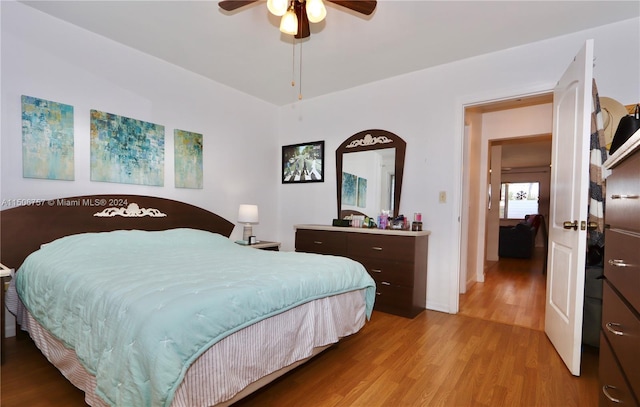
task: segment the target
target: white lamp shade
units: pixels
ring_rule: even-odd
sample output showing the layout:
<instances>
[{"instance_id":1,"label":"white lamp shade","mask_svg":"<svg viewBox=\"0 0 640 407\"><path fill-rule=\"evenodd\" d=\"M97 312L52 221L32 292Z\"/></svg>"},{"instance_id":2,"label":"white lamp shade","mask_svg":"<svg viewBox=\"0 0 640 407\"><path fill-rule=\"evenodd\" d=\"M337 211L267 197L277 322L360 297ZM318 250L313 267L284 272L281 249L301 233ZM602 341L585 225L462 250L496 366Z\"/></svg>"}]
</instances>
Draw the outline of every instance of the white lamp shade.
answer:
<instances>
[{"instance_id":1,"label":"white lamp shade","mask_svg":"<svg viewBox=\"0 0 640 407\"><path fill-rule=\"evenodd\" d=\"M258 206L256 205L245 204L241 204L239 208L238 215L238 222L251 224L259 222L258 210Z\"/></svg>"},{"instance_id":2,"label":"white lamp shade","mask_svg":"<svg viewBox=\"0 0 640 407\"><path fill-rule=\"evenodd\" d=\"M316 23L320 22L325 18L327 13L326 9L322 0L306 0L306 9L308 20L312 23Z\"/></svg>"},{"instance_id":3,"label":"white lamp shade","mask_svg":"<svg viewBox=\"0 0 640 407\"><path fill-rule=\"evenodd\" d=\"M288 8L289 4L289 0L267 0L267 7L270 12L274 15L279 16L283 16L286 12Z\"/></svg>"},{"instance_id":4,"label":"white lamp shade","mask_svg":"<svg viewBox=\"0 0 640 407\"><path fill-rule=\"evenodd\" d=\"M292 35L296 35L298 31L298 19L292 7L283 16L281 20L280 31L286 34Z\"/></svg>"}]
</instances>

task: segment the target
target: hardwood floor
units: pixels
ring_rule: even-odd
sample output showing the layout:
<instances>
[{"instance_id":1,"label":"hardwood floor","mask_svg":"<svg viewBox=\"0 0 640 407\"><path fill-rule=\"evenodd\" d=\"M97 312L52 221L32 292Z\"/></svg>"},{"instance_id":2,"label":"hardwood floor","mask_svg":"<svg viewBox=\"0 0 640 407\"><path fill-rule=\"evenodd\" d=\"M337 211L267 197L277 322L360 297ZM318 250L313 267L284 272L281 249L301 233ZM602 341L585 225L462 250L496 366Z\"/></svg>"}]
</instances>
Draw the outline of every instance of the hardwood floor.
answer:
<instances>
[{"instance_id":1,"label":"hardwood floor","mask_svg":"<svg viewBox=\"0 0 640 407\"><path fill-rule=\"evenodd\" d=\"M521 259L501 258L499 262L494 262L486 268L484 282L475 284L464 294L460 296L460 314L476 318L515 325L543 331L544 327L546 276L543 272L544 253L542 248L537 248L532 259Z\"/></svg>"},{"instance_id":2,"label":"hardwood floor","mask_svg":"<svg viewBox=\"0 0 640 407\"><path fill-rule=\"evenodd\" d=\"M476 284L461 300L463 311L456 315L426 310L412 320L375 311L371 320L362 330L261 390L236 404L237 407L256 406L579 406L596 406L598 400L597 349L584 347L582 376L574 377L568 371L541 329L540 320L545 320L536 306L528 307L527 301L544 303L544 289L539 293L540 268L530 265L534 270L525 270L525 265L503 263L487 271L487 281L483 284ZM7 360L1 370L1 403L3 407L22 406L84 406L82 393L69 384L40 354L29 339L17 340L10 337L7 341ZM490 285L495 285L495 291L490 290Z\"/></svg>"}]
</instances>

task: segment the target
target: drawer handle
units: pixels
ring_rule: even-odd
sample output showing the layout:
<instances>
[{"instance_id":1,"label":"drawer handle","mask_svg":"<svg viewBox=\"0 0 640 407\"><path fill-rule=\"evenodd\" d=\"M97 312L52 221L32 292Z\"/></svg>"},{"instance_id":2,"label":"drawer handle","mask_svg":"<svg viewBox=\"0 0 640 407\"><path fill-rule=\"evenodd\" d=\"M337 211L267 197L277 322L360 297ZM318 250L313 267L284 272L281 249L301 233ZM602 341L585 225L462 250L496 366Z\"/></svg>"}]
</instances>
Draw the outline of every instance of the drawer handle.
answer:
<instances>
[{"instance_id":1,"label":"drawer handle","mask_svg":"<svg viewBox=\"0 0 640 407\"><path fill-rule=\"evenodd\" d=\"M315 241L312 243L319 245L323 244L323 242L321 241Z\"/></svg>"},{"instance_id":2,"label":"drawer handle","mask_svg":"<svg viewBox=\"0 0 640 407\"><path fill-rule=\"evenodd\" d=\"M374 247L376 246L372 247L372 250L381 251L384 249L381 247Z\"/></svg>"},{"instance_id":3,"label":"drawer handle","mask_svg":"<svg viewBox=\"0 0 640 407\"><path fill-rule=\"evenodd\" d=\"M390 286L391 286L391 283L384 281L380 283L383 285Z\"/></svg>"},{"instance_id":4,"label":"drawer handle","mask_svg":"<svg viewBox=\"0 0 640 407\"><path fill-rule=\"evenodd\" d=\"M615 335L621 336L625 334L624 333L622 330L615 328L620 328L622 324L610 322L605 325L607 330Z\"/></svg>"},{"instance_id":5,"label":"drawer handle","mask_svg":"<svg viewBox=\"0 0 640 407\"><path fill-rule=\"evenodd\" d=\"M640 197L640 195L634 194L613 194L612 196L611 194L611 199L639 199Z\"/></svg>"},{"instance_id":6,"label":"drawer handle","mask_svg":"<svg viewBox=\"0 0 640 407\"><path fill-rule=\"evenodd\" d=\"M610 385L603 385L602 387L602 391L605 396L610 401L614 403L621 403L622 401L611 396L608 392L609 389L618 389L614 386Z\"/></svg>"},{"instance_id":7,"label":"drawer handle","mask_svg":"<svg viewBox=\"0 0 640 407\"><path fill-rule=\"evenodd\" d=\"M380 292L376 292L376 295L379 296L382 294Z\"/></svg>"},{"instance_id":8,"label":"drawer handle","mask_svg":"<svg viewBox=\"0 0 640 407\"><path fill-rule=\"evenodd\" d=\"M624 262L624 260L620 259L610 259L609 261L608 259L608 264L612 266L619 267L627 267L631 266L631 265Z\"/></svg>"},{"instance_id":9,"label":"drawer handle","mask_svg":"<svg viewBox=\"0 0 640 407\"><path fill-rule=\"evenodd\" d=\"M372 269L370 270L374 273L382 273L382 270L378 269Z\"/></svg>"}]
</instances>

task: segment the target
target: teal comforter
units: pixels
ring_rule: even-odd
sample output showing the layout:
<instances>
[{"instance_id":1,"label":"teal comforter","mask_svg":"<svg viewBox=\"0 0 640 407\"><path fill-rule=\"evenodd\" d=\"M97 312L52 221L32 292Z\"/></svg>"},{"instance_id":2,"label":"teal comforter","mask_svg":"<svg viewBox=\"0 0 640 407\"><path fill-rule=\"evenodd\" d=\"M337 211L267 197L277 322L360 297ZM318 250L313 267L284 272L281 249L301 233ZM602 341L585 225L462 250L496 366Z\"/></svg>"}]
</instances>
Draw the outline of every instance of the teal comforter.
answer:
<instances>
[{"instance_id":1,"label":"teal comforter","mask_svg":"<svg viewBox=\"0 0 640 407\"><path fill-rule=\"evenodd\" d=\"M70 348L74 349L85 368L97 378L97 394L113 406L168 406L187 369L196 358L217 341L251 324L311 300L366 287L367 318L371 315L375 294L375 284L362 265L346 258L287 252L272 252L242 247L219 235L193 229L175 229L158 232L131 230L68 236L45 245L28 257L17 274L16 286L21 300L36 320Z\"/></svg>"}]
</instances>

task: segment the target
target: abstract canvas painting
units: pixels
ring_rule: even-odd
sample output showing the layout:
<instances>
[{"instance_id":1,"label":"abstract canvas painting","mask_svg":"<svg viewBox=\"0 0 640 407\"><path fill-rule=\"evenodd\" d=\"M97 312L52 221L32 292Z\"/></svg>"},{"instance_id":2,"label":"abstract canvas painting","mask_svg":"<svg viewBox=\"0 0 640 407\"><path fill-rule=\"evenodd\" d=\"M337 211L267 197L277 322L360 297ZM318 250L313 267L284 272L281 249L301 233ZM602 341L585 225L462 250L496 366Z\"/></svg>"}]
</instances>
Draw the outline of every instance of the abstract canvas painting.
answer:
<instances>
[{"instance_id":1,"label":"abstract canvas painting","mask_svg":"<svg viewBox=\"0 0 640 407\"><path fill-rule=\"evenodd\" d=\"M160 186L164 186L164 126L99 111L91 110L90 115L90 162L91 180L95 181Z\"/></svg>"},{"instance_id":2,"label":"abstract canvas painting","mask_svg":"<svg viewBox=\"0 0 640 407\"><path fill-rule=\"evenodd\" d=\"M366 205L367 183L367 179L359 177L358 176L357 185L357 206L365 209Z\"/></svg>"},{"instance_id":3,"label":"abstract canvas painting","mask_svg":"<svg viewBox=\"0 0 640 407\"><path fill-rule=\"evenodd\" d=\"M347 205L356 205L357 187L357 176L349 173L343 172L342 193L341 203Z\"/></svg>"},{"instance_id":4,"label":"abstract canvas painting","mask_svg":"<svg viewBox=\"0 0 640 407\"><path fill-rule=\"evenodd\" d=\"M22 139L23 161L23 177L62 180L74 180L74 111L73 106L23 95L21 99L22 103Z\"/></svg>"},{"instance_id":5,"label":"abstract canvas painting","mask_svg":"<svg viewBox=\"0 0 640 407\"><path fill-rule=\"evenodd\" d=\"M186 188L203 189L203 138L202 134L176 129L174 131L174 154L175 176L175 187L180 188Z\"/></svg>"}]
</instances>

